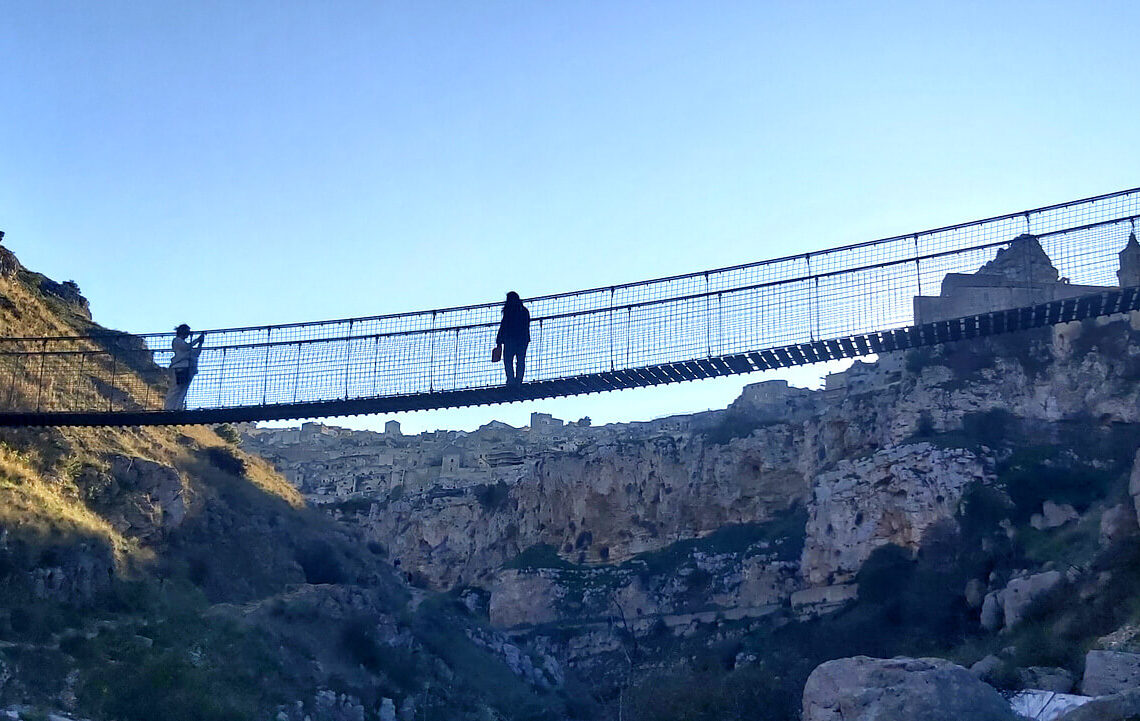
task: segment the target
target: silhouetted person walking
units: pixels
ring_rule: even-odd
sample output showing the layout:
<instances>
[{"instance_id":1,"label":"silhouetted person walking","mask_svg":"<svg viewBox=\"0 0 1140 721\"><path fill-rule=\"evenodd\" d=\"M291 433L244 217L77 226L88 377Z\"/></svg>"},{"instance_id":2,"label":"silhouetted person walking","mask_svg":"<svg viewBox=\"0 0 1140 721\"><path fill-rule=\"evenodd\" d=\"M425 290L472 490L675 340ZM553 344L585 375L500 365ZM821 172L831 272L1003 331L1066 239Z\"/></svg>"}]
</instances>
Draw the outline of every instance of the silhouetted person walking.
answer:
<instances>
[{"instance_id":1,"label":"silhouetted person walking","mask_svg":"<svg viewBox=\"0 0 1140 721\"><path fill-rule=\"evenodd\" d=\"M201 333L196 340L190 342L191 328L186 324L181 324L175 329L176 335L172 342L173 357L169 366L172 373L172 383L165 400L164 409L169 411L186 410L186 397L189 386L198 369L198 358L201 352L205 337L205 333Z\"/></svg>"},{"instance_id":2,"label":"silhouetted person walking","mask_svg":"<svg viewBox=\"0 0 1140 721\"><path fill-rule=\"evenodd\" d=\"M515 291L511 291L507 295L502 312L502 318L496 338L496 345L502 347L502 356L505 367L507 385L521 384L525 369L525 359L528 345L530 341L530 314Z\"/></svg>"}]
</instances>

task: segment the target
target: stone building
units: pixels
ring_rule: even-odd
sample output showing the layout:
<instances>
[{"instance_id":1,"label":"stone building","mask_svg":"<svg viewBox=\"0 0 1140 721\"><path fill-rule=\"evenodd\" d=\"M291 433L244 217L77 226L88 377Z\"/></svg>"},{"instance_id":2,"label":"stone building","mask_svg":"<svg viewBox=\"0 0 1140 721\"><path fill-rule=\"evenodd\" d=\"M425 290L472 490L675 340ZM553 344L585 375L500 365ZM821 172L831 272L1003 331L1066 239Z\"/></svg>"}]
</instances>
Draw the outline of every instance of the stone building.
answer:
<instances>
[{"instance_id":1,"label":"stone building","mask_svg":"<svg viewBox=\"0 0 1140 721\"><path fill-rule=\"evenodd\" d=\"M918 296L913 299L914 321L916 325L998 310L1016 308L1104 291L1104 287L1071 284L1067 278L1062 278L1034 235L1024 234L1014 239L1007 248L1000 249L994 259L972 274L949 273L943 278L939 296ZM1140 247L1132 237L1130 243L1120 255L1122 286L1124 276L1132 280L1126 285L1140 285Z\"/></svg>"}]
</instances>

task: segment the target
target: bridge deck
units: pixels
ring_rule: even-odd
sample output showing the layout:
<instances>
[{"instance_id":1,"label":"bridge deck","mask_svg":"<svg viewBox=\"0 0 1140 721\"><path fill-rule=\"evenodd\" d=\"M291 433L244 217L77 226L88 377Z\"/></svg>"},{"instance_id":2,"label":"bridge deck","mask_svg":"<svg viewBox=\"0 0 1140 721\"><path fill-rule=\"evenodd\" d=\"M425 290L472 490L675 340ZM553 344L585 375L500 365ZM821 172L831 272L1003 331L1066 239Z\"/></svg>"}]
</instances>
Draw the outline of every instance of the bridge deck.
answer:
<instances>
[{"instance_id":1,"label":"bridge deck","mask_svg":"<svg viewBox=\"0 0 1140 721\"><path fill-rule=\"evenodd\" d=\"M887 352L1137 310L1137 287L1117 288L1118 255L1140 215L1140 188L917 233L723 269L528 299L533 321L526 384L505 388L502 368L488 362L501 307L494 303L366 318L210 331L188 399L191 411L161 411L169 380L170 334L133 335L110 332L86 337L0 338L0 425L120 425L213 423L379 413L501 403L680 382ZM1036 238L1040 257L1024 256L1024 268L987 266L1009 298L1033 299L1010 310L980 312L975 306L956 319L916 324L916 297L937 295L949 276L974 273L985 264L1002 263L1001 254L1023 233Z\"/></svg>"},{"instance_id":2,"label":"bridge deck","mask_svg":"<svg viewBox=\"0 0 1140 721\"><path fill-rule=\"evenodd\" d=\"M395 396L182 411L48 412L0 412L0 426L101 426L201 424L339 416L464 407L586 394L732 375L902 350L1041 327L1140 310L1140 287L1130 287L1091 295L873 333L731 355L525 383L520 386L454 390Z\"/></svg>"}]
</instances>

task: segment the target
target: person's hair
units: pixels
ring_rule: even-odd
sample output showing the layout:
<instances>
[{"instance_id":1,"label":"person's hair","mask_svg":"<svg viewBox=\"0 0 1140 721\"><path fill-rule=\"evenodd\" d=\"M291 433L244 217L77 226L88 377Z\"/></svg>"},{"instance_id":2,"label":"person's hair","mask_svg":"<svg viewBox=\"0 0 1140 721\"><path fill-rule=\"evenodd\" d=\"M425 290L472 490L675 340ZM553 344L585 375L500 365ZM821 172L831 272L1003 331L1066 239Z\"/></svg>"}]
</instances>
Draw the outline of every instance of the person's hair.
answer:
<instances>
[{"instance_id":1,"label":"person's hair","mask_svg":"<svg viewBox=\"0 0 1140 721\"><path fill-rule=\"evenodd\" d=\"M183 331L184 330L188 332L191 330L191 327L187 324L184 323L177 326L174 330L177 332Z\"/></svg>"},{"instance_id":2,"label":"person's hair","mask_svg":"<svg viewBox=\"0 0 1140 721\"><path fill-rule=\"evenodd\" d=\"M521 306L522 302L518 293L514 291L509 291L506 296L506 300L503 307L503 313L505 314L509 308L514 307Z\"/></svg>"}]
</instances>

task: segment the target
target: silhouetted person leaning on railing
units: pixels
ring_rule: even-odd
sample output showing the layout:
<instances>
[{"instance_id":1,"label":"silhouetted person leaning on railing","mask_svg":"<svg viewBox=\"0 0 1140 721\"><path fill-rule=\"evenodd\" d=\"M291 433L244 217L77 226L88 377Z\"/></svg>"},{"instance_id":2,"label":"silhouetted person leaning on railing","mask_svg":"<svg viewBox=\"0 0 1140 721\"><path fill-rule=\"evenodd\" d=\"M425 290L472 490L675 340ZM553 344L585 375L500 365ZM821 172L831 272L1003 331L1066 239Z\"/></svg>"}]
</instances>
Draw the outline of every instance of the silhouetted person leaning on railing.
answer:
<instances>
[{"instance_id":1,"label":"silhouetted person leaning on railing","mask_svg":"<svg viewBox=\"0 0 1140 721\"><path fill-rule=\"evenodd\" d=\"M525 369L525 360L530 337L530 314L515 291L511 291L507 295L502 312L502 318L496 338L497 351L501 353L505 368L507 385L521 384Z\"/></svg>"},{"instance_id":2,"label":"silhouetted person leaning on railing","mask_svg":"<svg viewBox=\"0 0 1140 721\"><path fill-rule=\"evenodd\" d=\"M169 366L172 374L172 382L164 403L164 409L170 411L186 410L186 397L189 386L198 368L198 358L202 350L205 333L201 333L196 340L190 342L191 330L187 324L181 324L175 329L176 335L172 342L173 357Z\"/></svg>"}]
</instances>

